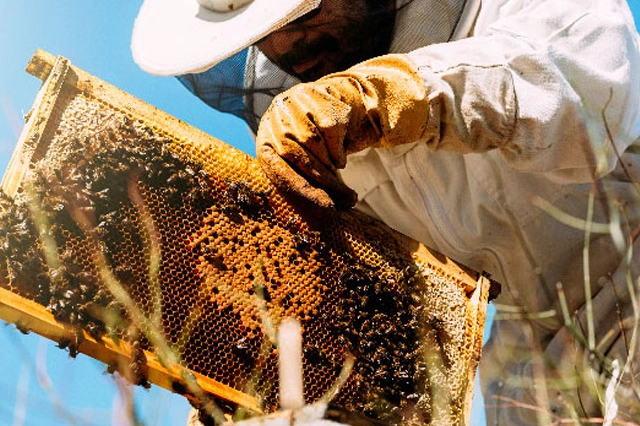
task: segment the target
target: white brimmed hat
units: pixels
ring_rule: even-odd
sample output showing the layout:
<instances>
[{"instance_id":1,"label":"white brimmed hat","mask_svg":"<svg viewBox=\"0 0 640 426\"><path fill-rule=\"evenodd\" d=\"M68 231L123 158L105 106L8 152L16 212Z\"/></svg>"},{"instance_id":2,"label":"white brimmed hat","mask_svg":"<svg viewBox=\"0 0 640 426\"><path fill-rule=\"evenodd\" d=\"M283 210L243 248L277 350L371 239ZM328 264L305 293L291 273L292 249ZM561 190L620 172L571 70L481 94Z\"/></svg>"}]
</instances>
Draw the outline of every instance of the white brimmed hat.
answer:
<instances>
[{"instance_id":1,"label":"white brimmed hat","mask_svg":"<svg viewBox=\"0 0 640 426\"><path fill-rule=\"evenodd\" d=\"M150 73L160 75L177 75L200 72L205 70L256 42L270 33L319 6L321 0L144 0L133 28L131 47L134 60L144 70Z\"/></svg>"}]
</instances>

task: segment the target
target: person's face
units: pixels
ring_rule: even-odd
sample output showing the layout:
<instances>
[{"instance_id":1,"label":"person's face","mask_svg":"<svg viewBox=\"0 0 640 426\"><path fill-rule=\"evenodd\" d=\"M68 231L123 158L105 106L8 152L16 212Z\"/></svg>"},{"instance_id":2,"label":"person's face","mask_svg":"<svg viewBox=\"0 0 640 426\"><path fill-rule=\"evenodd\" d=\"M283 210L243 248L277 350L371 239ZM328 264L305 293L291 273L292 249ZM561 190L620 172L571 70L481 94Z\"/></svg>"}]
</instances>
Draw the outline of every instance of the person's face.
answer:
<instances>
[{"instance_id":1,"label":"person's face","mask_svg":"<svg viewBox=\"0 0 640 426\"><path fill-rule=\"evenodd\" d=\"M257 43L257 47L271 60L288 73L297 77L303 81L312 81L330 73L343 70L364 60L387 53L392 36L395 13L395 0L378 0L376 6L377 12L372 11L366 0L323 0L319 8L267 36Z\"/></svg>"}]
</instances>

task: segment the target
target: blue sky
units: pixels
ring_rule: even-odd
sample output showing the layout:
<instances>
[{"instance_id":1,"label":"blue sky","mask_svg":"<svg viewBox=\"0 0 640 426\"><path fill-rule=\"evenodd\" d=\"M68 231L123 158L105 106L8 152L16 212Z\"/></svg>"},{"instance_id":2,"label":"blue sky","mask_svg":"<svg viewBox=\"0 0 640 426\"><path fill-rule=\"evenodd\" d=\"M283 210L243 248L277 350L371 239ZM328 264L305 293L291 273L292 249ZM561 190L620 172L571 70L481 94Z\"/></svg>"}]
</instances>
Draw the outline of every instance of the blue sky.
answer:
<instances>
[{"instance_id":1,"label":"blue sky","mask_svg":"<svg viewBox=\"0 0 640 426\"><path fill-rule=\"evenodd\" d=\"M129 47L131 28L142 0L89 1L85 0L0 0L0 173L4 172L22 127L24 114L29 111L41 82L25 72L24 68L37 48L69 58L73 64L181 119L249 153L254 154L253 142L244 124L235 118L211 110L185 90L175 79L150 76L141 71L132 61ZM0 426L99 425L125 424L112 416L119 411L120 393L112 377L105 374L103 365L82 355L71 360L66 353L38 336L21 334L12 326L0 326L0 413ZM145 425L184 425L189 406L182 398L157 388L148 389L132 388L139 420ZM629 0L637 23L640 16L640 0Z\"/></svg>"}]
</instances>

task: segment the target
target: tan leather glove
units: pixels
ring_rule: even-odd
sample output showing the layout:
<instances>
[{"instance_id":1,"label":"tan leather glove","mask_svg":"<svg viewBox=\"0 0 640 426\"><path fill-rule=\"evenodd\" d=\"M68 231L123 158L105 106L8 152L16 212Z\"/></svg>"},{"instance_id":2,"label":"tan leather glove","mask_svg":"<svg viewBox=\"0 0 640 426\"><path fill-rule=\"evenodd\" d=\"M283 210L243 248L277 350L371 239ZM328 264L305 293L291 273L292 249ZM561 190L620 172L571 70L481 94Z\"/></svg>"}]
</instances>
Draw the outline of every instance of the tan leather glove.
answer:
<instances>
[{"instance_id":1,"label":"tan leather glove","mask_svg":"<svg viewBox=\"0 0 640 426\"><path fill-rule=\"evenodd\" d=\"M394 54L379 57L359 64L345 71L326 76L314 82L297 85L276 97L262 118L257 135L257 156L265 172L275 185L286 192L298 194L322 207L348 208L354 206L358 196L340 180L336 170L345 167L347 155L369 147L391 147L420 140L425 132L429 115L429 106L425 86L414 65L406 55Z\"/></svg>"}]
</instances>

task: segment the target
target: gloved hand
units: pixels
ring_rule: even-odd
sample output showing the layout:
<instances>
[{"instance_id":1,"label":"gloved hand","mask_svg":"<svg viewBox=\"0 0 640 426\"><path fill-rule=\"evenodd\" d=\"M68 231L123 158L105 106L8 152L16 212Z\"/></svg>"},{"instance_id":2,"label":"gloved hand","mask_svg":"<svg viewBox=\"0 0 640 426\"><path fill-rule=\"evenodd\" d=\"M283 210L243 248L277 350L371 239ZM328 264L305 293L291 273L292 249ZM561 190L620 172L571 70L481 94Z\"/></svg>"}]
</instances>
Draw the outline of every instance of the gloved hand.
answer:
<instances>
[{"instance_id":1,"label":"gloved hand","mask_svg":"<svg viewBox=\"0 0 640 426\"><path fill-rule=\"evenodd\" d=\"M340 180L336 170L345 167L347 155L369 147L391 147L420 140L425 133L429 116L429 105L424 84L415 67L406 55L395 54L382 56L359 64L343 72L328 75L314 82L297 85L275 98L261 120L257 135L257 155L264 171L276 186L287 192L301 195L322 207L348 208L354 206L358 196Z\"/></svg>"}]
</instances>

